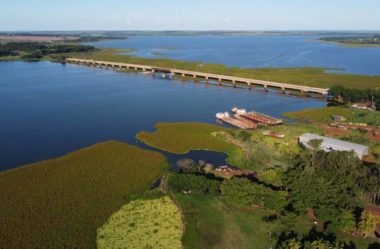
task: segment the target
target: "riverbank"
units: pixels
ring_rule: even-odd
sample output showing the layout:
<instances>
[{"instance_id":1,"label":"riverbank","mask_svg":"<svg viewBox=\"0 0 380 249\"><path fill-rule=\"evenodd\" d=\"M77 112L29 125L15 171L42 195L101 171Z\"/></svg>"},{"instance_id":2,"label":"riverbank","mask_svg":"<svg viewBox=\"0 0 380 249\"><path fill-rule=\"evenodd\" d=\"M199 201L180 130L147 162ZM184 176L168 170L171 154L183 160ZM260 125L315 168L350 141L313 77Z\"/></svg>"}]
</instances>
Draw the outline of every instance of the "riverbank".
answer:
<instances>
[{"instance_id":1,"label":"riverbank","mask_svg":"<svg viewBox=\"0 0 380 249\"><path fill-rule=\"evenodd\" d=\"M358 36L330 37L323 37L319 39L319 40L323 42L327 42L336 44L348 47L380 47L380 36L374 36L376 35L372 36Z\"/></svg>"}]
</instances>

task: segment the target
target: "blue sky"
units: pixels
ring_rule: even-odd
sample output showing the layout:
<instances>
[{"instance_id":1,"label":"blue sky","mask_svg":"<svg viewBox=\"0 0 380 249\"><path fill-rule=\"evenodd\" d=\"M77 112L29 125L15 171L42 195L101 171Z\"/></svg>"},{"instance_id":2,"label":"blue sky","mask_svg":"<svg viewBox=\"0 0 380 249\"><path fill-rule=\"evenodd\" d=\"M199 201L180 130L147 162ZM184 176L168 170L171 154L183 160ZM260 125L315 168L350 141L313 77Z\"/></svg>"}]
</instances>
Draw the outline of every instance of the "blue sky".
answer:
<instances>
[{"instance_id":1,"label":"blue sky","mask_svg":"<svg viewBox=\"0 0 380 249\"><path fill-rule=\"evenodd\" d=\"M0 30L151 30L380 30L380 0L243 0L123 0L110 0L104 1L94 0L0 0Z\"/></svg>"}]
</instances>

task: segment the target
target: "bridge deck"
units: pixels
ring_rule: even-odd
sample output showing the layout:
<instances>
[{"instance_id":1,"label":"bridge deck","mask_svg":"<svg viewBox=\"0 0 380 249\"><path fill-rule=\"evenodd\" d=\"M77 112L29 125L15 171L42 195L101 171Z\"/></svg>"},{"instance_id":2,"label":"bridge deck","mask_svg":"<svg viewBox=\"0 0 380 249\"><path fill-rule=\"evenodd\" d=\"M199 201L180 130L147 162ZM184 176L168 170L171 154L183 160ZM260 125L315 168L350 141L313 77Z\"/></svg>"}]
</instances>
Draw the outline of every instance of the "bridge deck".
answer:
<instances>
[{"instance_id":1,"label":"bridge deck","mask_svg":"<svg viewBox=\"0 0 380 249\"><path fill-rule=\"evenodd\" d=\"M243 83L249 86L254 85L259 85L265 88L272 87L279 88L283 90L294 90L311 93L316 93L324 95L328 94L328 88L321 88L298 85L292 84L275 82L260 80L238 77L230 76L208 73L192 71L177 69L157 67L153 66L136 64L122 63L103 61L89 60L73 58L69 58L65 60L70 63L85 64L87 65L104 66L116 68L133 68L137 70L166 72L175 75L175 74L184 76L201 77L207 79L213 79L219 81L227 81L231 82L235 85L237 83Z\"/></svg>"}]
</instances>

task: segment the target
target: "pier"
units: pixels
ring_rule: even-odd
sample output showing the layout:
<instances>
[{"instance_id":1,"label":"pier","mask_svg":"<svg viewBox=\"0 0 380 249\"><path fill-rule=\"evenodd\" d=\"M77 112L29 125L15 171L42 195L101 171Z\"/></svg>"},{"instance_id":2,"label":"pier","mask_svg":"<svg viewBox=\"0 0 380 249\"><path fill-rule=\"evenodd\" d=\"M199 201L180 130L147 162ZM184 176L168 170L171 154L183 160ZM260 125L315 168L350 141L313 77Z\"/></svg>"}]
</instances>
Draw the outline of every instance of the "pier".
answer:
<instances>
[{"instance_id":1,"label":"pier","mask_svg":"<svg viewBox=\"0 0 380 249\"><path fill-rule=\"evenodd\" d=\"M252 79L230 76L208 73L192 71L170 68L164 68L146 65L133 64L102 61L94 60L90 60L74 58L67 58L66 61L68 63L80 64L84 65L93 66L105 67L119 69L130 69L138 71L139 70L144 72L149 71L154 73L159 72L171 74L172 76L191 77L195 79L200 78L206 80L213 80L217 81L220 85L224 82L230 82L235 88L239 84L245 84L250 88L253 86L258 86L263 87L266 91L268 87L269 88L275 88L285 92L286 90L299 91L304 94L310 93L311 94L319 94L323 96L327 95L329 89L325 88L321 88L298 85L292 84L275 82Z\"/></svg>"}]
</instances>

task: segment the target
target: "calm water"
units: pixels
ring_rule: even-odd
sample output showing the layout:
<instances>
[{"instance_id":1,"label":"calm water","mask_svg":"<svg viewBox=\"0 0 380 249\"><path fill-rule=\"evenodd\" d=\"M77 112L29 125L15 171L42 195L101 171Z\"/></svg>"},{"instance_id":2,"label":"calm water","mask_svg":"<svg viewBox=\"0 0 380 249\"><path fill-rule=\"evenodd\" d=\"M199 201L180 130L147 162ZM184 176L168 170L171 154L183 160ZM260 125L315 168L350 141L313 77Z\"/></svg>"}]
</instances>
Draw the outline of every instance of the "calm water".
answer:
<instances>
[{"instance_id":1,"label":"calm water","mask_svg":"<svg viewBox=\"0 0 380 249\"><path fill-rule=\"evenodd\" d=\"M135 134L142 130L153 130L155 122L194 121L215 123L214 116L216 112L227 110L234 106L257 110L278 116L283 112L312 107L325 106L324 102L317 100L280 96L276 94L200 84L189 82L163 80L138 74L117 73L110 70L91 68L74 65L64 65L48 62L29 63L25 62L1 62L0 70L0 170L11 168L16 166L62 155L73 150L99 142L113 139L136 144ZM221 160L218 155L215 160Z\"/></svg>"},{"instance_id":2,"label":"calm water","mask_svg":"<svg viewBox=\"0 0 380 249\"><path fill-rule=\"evenodd\" d=\"M155 57L162 57L182 60L203 62L204 63L221 63L229 66L248 67L302 67L307 66L344 69L346 73L374 75L380 75L380 47L354 48L345 47L330 43L324 43L317 40L318 36L235 36L220 36L210 35L208 36L133 36L126 40L103 41L89 44L101 47L126 48L132 48L138 50L131 55L141 56L150 58Z\"/></svg>"}]
</instances>

